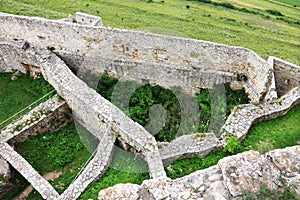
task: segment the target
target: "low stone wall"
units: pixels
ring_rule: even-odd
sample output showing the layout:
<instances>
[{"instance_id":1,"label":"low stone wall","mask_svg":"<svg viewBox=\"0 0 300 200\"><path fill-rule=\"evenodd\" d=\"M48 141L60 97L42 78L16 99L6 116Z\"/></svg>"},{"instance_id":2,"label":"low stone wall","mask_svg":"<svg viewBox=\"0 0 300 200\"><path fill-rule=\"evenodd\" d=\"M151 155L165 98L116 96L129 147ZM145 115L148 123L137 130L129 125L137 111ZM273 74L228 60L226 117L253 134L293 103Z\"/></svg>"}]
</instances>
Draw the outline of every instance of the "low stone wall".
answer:
<instances>
[{"instance_id":1,"label":"low stone wall","mask_svg":"<svg viewBox=\"0 0 300 200\"><path fill-rule=\"evenodd\" d=\"M33 109L19 120L9 125L4 129L0 133L0 143L4 143L9 142L10 146L25 140L30 136L44 133L53 132L60 129L69 123L72 119L71 112L68 107L65 101L59 99L57 95L42 103ZM5 181L0 181L0 198L7 194L14 186L9 180L11 171L8 162L6 162L10 160L4 160L0 154L0 174L4 176ZM13 166L17 165L21 168L26 167L19 163L9 163ZM11 160L11 162L18 162L18 160ZM3 151L3 157L7 158ZM20 156L15 152L16 155Z\"/></svg>"},{"instance_id":2,"label":"low stone wall","mask_svg":"<svg viewBox=\"0 0 300 200\"><path fill-rule=\"evenodd\" d=\"M153 84L158 84L164 87L181 86L183 90L192 93L199 91L199 88L206 87L211 87L214 83L225 82L236 80L237 74L245 74L249 79L243 83L237 83L245 87L252 100L256 102L260 100L264 100L270 93L273 76L272 67L264 60L252 51L241 47L230 46L209 42L133 31L75 24L70 22L49 20L33 17L26 17L0 13L0 37L13 39L17 38L26 40L37 46L54 50L69 66L80 71L89 71L97 75L105 70L111 74L123 79L141 82L145 80ZM0 70L8 70L8 68L3 69L0 64Z\"/></svg>"},{"instance_id":3,"label":"low stone wall","mask_svg":"<svg viewBox=\"0 0 300 200\"><path fill-rule=\"evenodd\" d=\"M197 171L189 175L173 180L166 178L162 178L149 180L145 180L141 185L131 184L119 184L100 191L98 197L99 200L121 199L122 197L131 200L146 199L144 200L167 199L195 199L199 200L216 199L230 199L242 195L247 191L256 191L264 184L273 189L280 189L282 185L279 180L282 178L286 180L288 184L296 187L296 191L300 196L300 178L299 174L300 168L300 146L295 146L274 150L265 154L261 154L255 151L249 151L221 159L218 164L207 169Z\"/></svg>"},{"instance_id":4,"label":"low stone wall","mask_svg":"<svg viewBox=\"0 0 300 200\"><path fill-rule=\"evenodd\" d=\"M229 133L235 136L239 139L245 138L247 133L251 126L261 121L272 119L286 114L292 107L300 102L300 86L290 91L285 95L278 99L269 102L265 102L261 104L252 104L242 105L235 107L226 121L224 125L221 129L221 139L226 138L226 133Z\"/></svg>"},{"instance_id":5,"label":"low stone wall","mask_svg":"<svg viewBox=\"0 0 300 200\"><path fill-rule=\"evenodd\" d=\"M158 149L158 146L153 136L146 131L142 126L134 122L120 110L89 87L72 73L68 67L54 54L49 51L38 49L25 42L15 41L10 41L5 40L2 44L0 40L0 52L10 48L14 55L5 55L6 61L2 64L10 66L9 60L14 59L20 62L19 65L25 61L31 66L39 66L44 77L57 91L66 101L73 112L73 116L99 140L98 151L95 158L88 165L84 170L84 173L79 176L59 198L66 199L73 199L78 197L83 190L93 181L101 176L109 164L112 154L112 149L116 137L133 147L143 155L148 164L150 176L154 178L166 176ZM8 145L4 142L0 145L4 150L0 154L18 170L26 169L29 164L24 159L18 164L17 160L21 159L19 155L15 152L7 154ZM46 185L43 182L39 187L36 182L32 184L38 192L40 192L45 199L52 199L55 194L51 192L53 188L49 190L50 193L45 192ZM23 171L20 172L29 182L34 181L39 181L40 179L36 171L31 167L30 173L34 173L35 177ZM17 159L11 158L11 156L17 157ZM3 137L1 141L6 141ZM3 135L7 136L9 133Z\"/></svg>"},{"instance_id":6,"label":"low stone wall","mask_svg":"<svg viewBox=\"0 0 300 200\"><path fill-rule=\"evenodd\" d=\"M102 176L107 169L111 161L111 156L113 149L114 145L113 141L116 139L114 137L108 134L105 134L104 136L99 142L96 153L94 157L88 164L85 168L72 184L60 195L59 199L62 200L73 200L78 198L83 191L85 191L88 186L94 181Z\"/></svg>"},{"instance_id":7,"label":"low stone wall","mask_svg":"<svg viewBox=\"0 0 300 200\"><path fill-rule=\"evenodd\" d=\"M195 133L197 134L184 135L180 137L177 138L171 142L164 142L158 143L160 150L161 159L162 159L164 164L171 163L175 161L176 160L190 157L194 157L197 156L202 157L217 149L218 147L218 139L215 135L214 133Z\"/></svg>"},{"instance_id":8,"label":"low stone wall","mask_svg":"<svg viewBox=\"0 0 300 200\"><path fill-rule=\"evenodd\" d=\"M102 19L101 17L88 14L80 12L76 12L74 16L70 14L69 14L68 18L61 19L58 21L63 21L67 22L76 23L81 25L94 26L103 26Z\"/></svg>"},{"instance_id":9,"label":"low stone wall","mask_svg":"<svg viewBox=\"0 0 300 200\"><path fill-rule=\"evenodd\" d=\"M285 94L289 91L295 87L300 86L300 67L296 65L283 60L275 57L269 57L268 60L269 63L274 69L275 80L277 92L279 97Z\"/></svg>"},{"instance_id":10,"label":"low stone wall","mask_svg":"<svg viewBox=\"0 0 300 200\"><path fill-rule=\"evenodd\" d=\"M19 120L7 126L5 129L1 131L0 136L0 140L5 142L9 141L10 144L13 144L25 141L29 136L46 133L49 132L53 132L60 129L68 124L72 119L71 112L68 106L64 100L60 100L56 94L55 96L36 107L31 110L30 112L25 115Z\"/></svg>"},{"instance_id":11,"label":"low stone wall","mask_svg":"<svg viewBox=\"0 0 300 200\"><path fill-rule=\"evenodd\" d=\"M14 150L8 143L4 142L1 141L0 146L0 155L8 162L35 188L41 195L44 199L58 199L59 195L55 189L51 186L49 182L42 177L24 158L15 151Z\"/></svg>"}]
</instances>

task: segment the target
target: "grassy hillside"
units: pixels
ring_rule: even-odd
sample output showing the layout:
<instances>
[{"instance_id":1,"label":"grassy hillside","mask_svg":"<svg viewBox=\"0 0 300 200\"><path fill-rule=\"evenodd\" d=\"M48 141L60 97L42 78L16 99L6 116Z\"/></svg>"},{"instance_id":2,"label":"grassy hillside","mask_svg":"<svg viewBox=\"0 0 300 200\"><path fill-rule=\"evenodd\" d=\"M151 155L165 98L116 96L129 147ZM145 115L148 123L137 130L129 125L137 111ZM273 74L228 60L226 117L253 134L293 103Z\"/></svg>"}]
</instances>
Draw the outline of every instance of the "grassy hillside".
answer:
<instances>
[{"instance_id":1,"label":"grassy hillside","mask_svg":"<svg viewBox=\"0 0 300 200\"><path fill-rule=\"evenodd\" d=\"M296 7L300 7L300 1L298 0L276 0L276 2L281 2L281 3Z\"/></svg>"},{"instance_id":2,"label":"grassy hillside","mask_svg":"<svg viewBox=\"0 0 300 200\"><path fill-rule=\"evenodd\" d=\"M186 37L217 42L232 45L244 46L253 50L266 59L270 54L300 65L300 8L288 4L297 4L298 0L283 0L279 1L263 0L243 0L214 0L210 3L204 3L197 1L169 0L161 1L156 0L151 3L140 0L84 0L80 1L70 0L45 0L41 1L29 0L1 0L0 5L0 11L23 15L38 16L54 19L64 18L70 13L74 13L80 11L101 16L106 26L148 31L158 33L181 36ZM234 6L234 9L226 7L223 2L227 2ZM284 16L277 16L278 12Z\"/></svg>"}]
</instances>

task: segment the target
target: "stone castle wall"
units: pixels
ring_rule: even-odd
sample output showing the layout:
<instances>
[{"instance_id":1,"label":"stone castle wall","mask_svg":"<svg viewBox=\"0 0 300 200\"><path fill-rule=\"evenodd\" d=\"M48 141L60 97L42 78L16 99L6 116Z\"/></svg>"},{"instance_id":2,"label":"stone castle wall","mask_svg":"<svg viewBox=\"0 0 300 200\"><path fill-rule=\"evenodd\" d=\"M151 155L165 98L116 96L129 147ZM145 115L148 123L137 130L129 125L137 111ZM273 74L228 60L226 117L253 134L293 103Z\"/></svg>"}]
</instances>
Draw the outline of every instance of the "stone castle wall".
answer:
<instances>
[{"instance_id":1,"label":"stone castle wall","mask_svg":"<svg viewBox=\"0 0 300 200\"><path fill-rule=\"evenodd\" d=\"M276 89L279 97L285 94L293 88L299 86L300 84L300 67L296 65L283 60L275 57L269 57L268 61L270 64L274 69Z\"/></svg>"},{"instance_id":2,"label":"stone castle wall","mask_svg":"<svg viewBox=\"0 0 300 200\"><path fill-rule=\"evenodd\" d=\"M165 36L141 32L101 27L75 24L70 22L49 20L33 17L24 17L0 13L0 20L1 25L0 32L0 37L14 39L18 38L24 39L37 46L54 50L70 67L78 71L90 71L95 74L99 74L106 70L112 75L114 75L122 79L133 80L140 82L145 81L165 87L180 86L186 91L193 93L198 91L202 87L210 87L213 83L230 82L236 80L237 74L245 74L249 79L244 83L239 83L246 88L246 91L250 94L250 98L254 101L264 100L269 95L272 79L272 68L268 63L253 52L245 48L230 46L209 42L182 38Z\"/></svg>"}]
</instances>

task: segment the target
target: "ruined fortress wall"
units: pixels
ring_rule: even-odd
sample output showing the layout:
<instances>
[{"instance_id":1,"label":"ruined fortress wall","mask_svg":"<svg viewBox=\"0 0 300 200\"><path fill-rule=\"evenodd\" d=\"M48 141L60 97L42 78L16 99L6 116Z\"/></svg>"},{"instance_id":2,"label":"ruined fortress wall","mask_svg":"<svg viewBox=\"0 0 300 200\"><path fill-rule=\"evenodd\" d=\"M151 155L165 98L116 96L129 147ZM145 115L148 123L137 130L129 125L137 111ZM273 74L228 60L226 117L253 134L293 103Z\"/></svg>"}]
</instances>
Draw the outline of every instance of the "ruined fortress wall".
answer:
<instances>
[{"instance_id":1,"label":"ruined fortress wall","mask_svg":"<svg viewBox=\"0 0 300 200\"><path fill-rule=\"evenodd\" d=\"M9 61L15 62L14 59L22 64L25 62L31 66L39 66L44 78L56 89L57 93L65 99L68 105L72 110L74 118L96 137L101 141L104 137L104 135L109 135L111 140L105 143L111 142L112 144L117 136L118 137L128 144L135 147L137 151L141 151L149 165L150 175L153 177L165 175L156 142L153 136L149 133L140 125L133 121L114 105L104 98L73 74L63 61L50 51L39 49L23 41L15 41L6 39L4 40L0 40L0 56L8 48L12 49L13 54L6 54L5 57L6 63L2 63L2 66L7 66L12 68Z\"/></svg>"},{"instance_id":2,"label":"ruined fortress wall","mask_svg":"<svg viewBox=\"0 0 300 200\"><path fill-rule=\"evenodd\" d=\"M9 125L3 130L2 129L0 137L1 141L9 141L10 144L13 144L25 141L29 136L51 132L57 131L67 125L72 119L71 112L68 107L65 101L59 100L57 95L46 101L42 103L38 106L33 109L19 120Z\"/></svg>"},{"instance_id":3,"label":"ruined fortress wall","mask_svg":"<svg viewBox=\"0 0 300 200\"><path fill-rule=\"evenodd\" d=\"M257 101L269 91L270 83L270 76L266 75L270 73L271 67L255 53L247 49L202 41L182 38L165 36L141 32L109 28L80 25L69 22L49 20L34 17L24 17L0 13L0 20L1 25L0 32L0 37L13 39L20 38L27 40L37 46L53 49L70 66L79 70L89 70L93 73L98 74L106 70L111 74L127 80L135 80L139 82L145 80L151 83L155 83L164 87L181 86L185 91L197 92L199 87L209 87L212 82L223 82L236 80L236 74L244 74L248 77L248 81L244 85L252 100Z\"/></svg>"},{"instance_id":4,"label":"ruined fortress wall","mask_svg":"<svg viewBox=\"0 0 300 200\"><path fill-rule=\"evenodd\" d=\"M291 109L296 105L300 103L300 85L291 90L283 96L278 99L260 104L250 104L240 105L234 108L221 129L221 137L222 139L226 138L226 134L229 133L235 136L239 139L244 139L252 125L253 125L259 122L268 120L276 118L285 115Z\"/></svg>"},{"instance_id":5,"label":"ruined fortress wall","mask_svg":"<svg viewBox=\"0 0 300 200\"><path fill-rule=\"evenodd\" d=\"M300 86L300 67L298 66L278 58L274 57L270 57L269 56L268 61L273 68L274 68L275 82L277 90L278 96L281 96L285 94L293 88L299 86Z\"/></svg>"}]
</instances>

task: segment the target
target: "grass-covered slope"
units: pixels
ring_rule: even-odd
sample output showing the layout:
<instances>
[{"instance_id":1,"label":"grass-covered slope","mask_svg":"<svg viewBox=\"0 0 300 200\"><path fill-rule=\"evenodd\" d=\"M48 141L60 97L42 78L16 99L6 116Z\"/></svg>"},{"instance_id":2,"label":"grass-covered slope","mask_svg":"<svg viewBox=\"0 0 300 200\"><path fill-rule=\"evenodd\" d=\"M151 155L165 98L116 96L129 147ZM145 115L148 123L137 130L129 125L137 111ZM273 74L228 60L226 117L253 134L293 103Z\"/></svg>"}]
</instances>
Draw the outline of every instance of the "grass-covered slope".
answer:
<instances>
[{"instance_id":1,"label":"grass-covered slope","mask_svg":"<svg viewBox=\"0 0 300 200\"><path fill-rule=\"evenodd\" d=\"M233 45L243 46L252 49L264 58L266 58L270 55L276 56L300 65L299 53L300 51L300 11L299 7L289 6L276 1L258 0L241 0L237 1L231 0L211 0L215 4L196 1L172 0L167 0L161 1L155 0L150 3L140 0L83 0L79 1L71 0L46 0L42 1L26 0L2 0L0 3L0 11L16 14L34 16L39 16L54 19L64 18L70 13L74 13L80 11L101 16L106 26L131 29L144 30L158 33L169 34ZM223 1L231 4L236 8L233 9L220 5ZM284 16L277 16L271 11L279 12ZM295 0L290 2L295 5Z\"/></svg>"}]
</instances>

